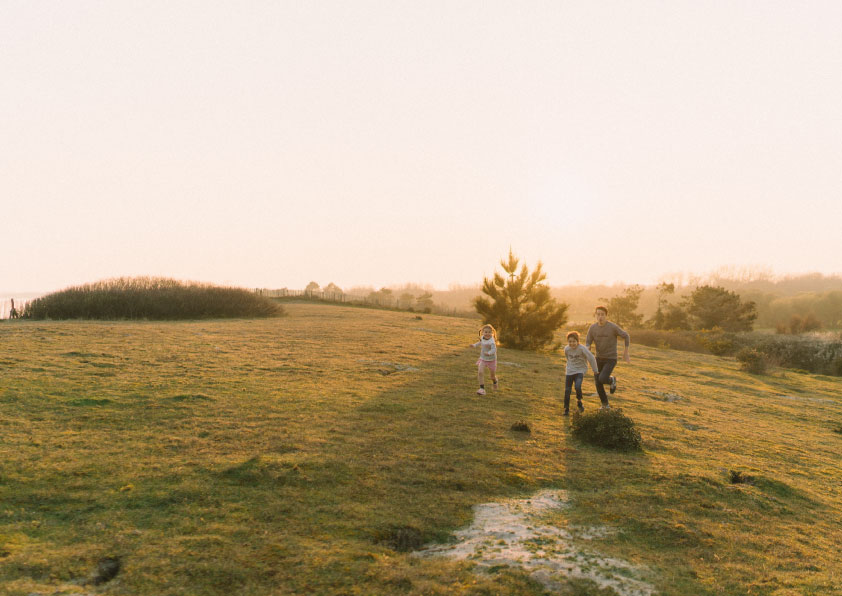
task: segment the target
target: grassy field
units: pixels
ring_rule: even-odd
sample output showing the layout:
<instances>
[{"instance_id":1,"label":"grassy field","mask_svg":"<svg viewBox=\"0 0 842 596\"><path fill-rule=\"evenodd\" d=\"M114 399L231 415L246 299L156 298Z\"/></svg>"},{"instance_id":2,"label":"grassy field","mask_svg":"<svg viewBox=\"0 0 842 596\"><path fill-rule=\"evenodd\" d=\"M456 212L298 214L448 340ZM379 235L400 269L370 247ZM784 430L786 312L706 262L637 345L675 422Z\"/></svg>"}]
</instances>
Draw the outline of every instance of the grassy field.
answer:
<instances>
[{"instance_id":1,"label":"grassy field","mask_svg":"<svg viewBox=\"0 0 842 596\"><path fill-rule=\"evenodd\" d=\"M634 419L643 437L643 454L620 454L580 445L571 439L569 420L559 416L563 357L500 349L500 391L482 398L475 395L476 322L454 318L292 303L281 319L178 322L3 322L0 329L0 594L96 594L142 595L207 594L545 594L544 588L523 572L508 568L481 575L469 563L415 557L404 551L429 541L443 541L472 520L472 505L533 494L544 488L566 488L572 503L556 523L617 528L617 533L590 541L588 547L648 569L647 579L662 595L842 595L842 379L780 371L757 377L741 372L733 359L633 345L632 363L619 365L620 388L613 403ZM97 561L117 557L122 565L115 579L93 586ZM586 582L571 581L559 594L610 594ZM730 469L753 477L752 484L731 484ZM517 420L529 423L530 434L510 431ZM588 396L585 407L596 408L597 398Z\"/></svg>"}]
</instances>

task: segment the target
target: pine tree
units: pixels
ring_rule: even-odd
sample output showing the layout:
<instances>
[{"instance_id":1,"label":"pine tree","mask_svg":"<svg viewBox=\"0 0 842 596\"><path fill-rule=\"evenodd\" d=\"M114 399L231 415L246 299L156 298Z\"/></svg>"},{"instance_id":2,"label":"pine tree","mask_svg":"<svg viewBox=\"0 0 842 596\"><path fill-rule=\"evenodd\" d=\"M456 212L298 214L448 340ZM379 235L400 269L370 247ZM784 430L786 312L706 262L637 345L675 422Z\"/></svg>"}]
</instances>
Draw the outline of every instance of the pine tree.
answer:
<instances>
[{"instance_id":1,"label":"pine tree","mask_svg":"<svg viewBox=\"0 0 842 596\"><path fill-rule=\"evenodd\" d=\"M654 316L649 322L654 329L665 329L666 313L668 304L667 300L667 296L675 293L675 287L674 283L661 282L656 288L657 294L657 310Z\"/></svg>"},{"instance_id":2,"label":"pine tree","mask_svg":"<svg viewBox=\"0 0 842 596\"><path fill-rule=\"evenodd\" d=\"M625 289L621 295L607 300L601 297L600 301L607 302L607 307L613 320L622 327L638 328L642 326L643 316L636 312L638 307L640 297L643 292L643 288L638 285L634 285Z\"/></svg>"},{"instance_id":3,"label":"pine tree","mask_svg":"<svg viewBox=\"0 0 842 596\"><path fill-rule=\"evenodd\" d=\"M755 320L757 316L756 305L753 301L742 302L738 294L721 287L705 286L697 287L687 300L687 311L694 320L697 329L710 329L718 327L726 331L751 331Z\"/></svg>"},{"instance_id":4,"label":"pine tree","mask_svg":"<svg viewBox=\"0 0 842 596\"><path fill-rule=\"evenodd\" d=\"M546 277L540 261L532 273L524 263L518 272L519 260L509 251L508 259L500 262L506 277L496 272L492 278L484 278L482 291L488 298L481 296L474 299L475 310L483 317L483 322L493 325L498 330L498 337L502 345L515 348L535 350L545 346L553 341L554 332L567 322L567 304L559 303L551 297L549 287L543 283Z\"/></svg>"}]
</instances>

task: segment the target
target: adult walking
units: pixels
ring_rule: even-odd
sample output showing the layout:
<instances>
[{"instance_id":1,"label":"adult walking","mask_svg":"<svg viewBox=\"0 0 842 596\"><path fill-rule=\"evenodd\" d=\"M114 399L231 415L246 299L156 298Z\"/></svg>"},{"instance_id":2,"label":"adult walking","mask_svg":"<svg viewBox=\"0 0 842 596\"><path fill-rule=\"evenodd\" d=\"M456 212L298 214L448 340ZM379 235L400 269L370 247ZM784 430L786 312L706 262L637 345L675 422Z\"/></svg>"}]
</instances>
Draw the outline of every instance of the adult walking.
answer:
<instances>
[{"instance_id":1,"label":"adult walking","mask_svg":"<svg viewBox=\"0 0 842 596\"><path fill-rule=\"evenodd\" d=\"M612 375L618 361L617 348L617 337L623 337L625 344L623 354L623 360L628 363L630 359L629 353L630 337L627 332L614 323L607 320L609 310L604 306L597 306L595 310L596 323L592 324L588 331L586 341L586 348L590 348L591 344L595 342L596 352L596 359L598 370L594 375L596 388L602 404L602 409L610 408L604 384L609 384L609 390L611 394L615 393L617 386L616 376Z\"/></svg>"}]
</instances>

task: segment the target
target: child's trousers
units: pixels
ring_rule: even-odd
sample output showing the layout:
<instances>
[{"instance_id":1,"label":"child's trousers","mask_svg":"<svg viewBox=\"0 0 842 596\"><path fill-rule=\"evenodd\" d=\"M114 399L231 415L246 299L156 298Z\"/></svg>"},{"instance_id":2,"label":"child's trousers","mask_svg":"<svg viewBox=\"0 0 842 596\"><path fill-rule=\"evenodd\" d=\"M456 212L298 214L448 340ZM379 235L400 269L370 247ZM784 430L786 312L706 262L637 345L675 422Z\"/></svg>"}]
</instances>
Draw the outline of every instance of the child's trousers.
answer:
<instances>
[{"instance_id":1,"label":"child's trousers","mask_svg":"<svg viewBox=\"0 0 842 596\"><path fill-rule=\"evenodd\" d=\"M573 386L575 385L577 400L581 401L583 397L582 389L583 373L576 373L574 374L566 375L565 382L564 407L565 410L569 410L570 398Z\"/></svg>"}]
</instances>

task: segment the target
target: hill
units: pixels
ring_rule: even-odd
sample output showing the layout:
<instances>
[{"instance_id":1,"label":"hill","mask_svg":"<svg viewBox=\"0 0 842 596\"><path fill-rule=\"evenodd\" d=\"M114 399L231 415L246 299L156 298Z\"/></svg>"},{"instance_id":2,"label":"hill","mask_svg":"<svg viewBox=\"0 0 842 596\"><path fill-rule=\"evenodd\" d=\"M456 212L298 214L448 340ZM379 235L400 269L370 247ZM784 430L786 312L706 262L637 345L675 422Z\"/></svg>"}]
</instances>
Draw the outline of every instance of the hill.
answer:
<instances>
[{"instance_id":1,"label":"hill","mask_svg":"<svg viewBox=\"0 0 842 596\"><path fill-rule=\"evenodd\" d=\"M564 362L558 355L499 350L501 389L483 398L475 396L475 322L458 318L291 303L288 318L165 322L10 321L1 325L0 415L4 429L0 445L0 592L10 594L75 594L100 590L110 594L532 594L645 594L840 594L842 398L841 379L783 371L757 377L741 372L733 359L632 345L632 363L618 366L620 387L612 402L635 421L644 441L642 454L609 452L574 442L560 408ZM578 558L575 568L548 578L506 563L507 534L488 540L466 559L411 554L426 544L442 550L493 526L494 516L506 516L533 532L520 542L523 553L551 559L561 536ZM586 380L586 407L592 410L598 402ZM514 422L525 422L532 432L511 431Z\"/></svg>"}]
</instances>

